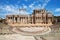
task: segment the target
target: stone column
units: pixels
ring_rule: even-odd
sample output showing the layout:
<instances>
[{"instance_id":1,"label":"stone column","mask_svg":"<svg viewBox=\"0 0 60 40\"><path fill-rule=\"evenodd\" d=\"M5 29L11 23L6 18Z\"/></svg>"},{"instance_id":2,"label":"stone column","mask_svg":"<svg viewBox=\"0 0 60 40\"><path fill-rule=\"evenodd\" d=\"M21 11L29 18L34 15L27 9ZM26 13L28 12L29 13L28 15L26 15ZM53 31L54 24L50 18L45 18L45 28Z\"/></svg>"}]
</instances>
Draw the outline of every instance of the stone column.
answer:
<instances>
[{"instance_id":1,"label":"stone column","mask_svg":"<svg viewBox=\"0 0 60 40\"><path fill-rule=\"evenodd\" d=\"M23 16L22 18L22 24L23 22Z\"/></svg>"},{"instance_id":2,"label":"stone column","mask_svg":"<svg viewBox=\"0 0 60 40\"><path fill-rule=\"evenodd\" d=\"M23 24L24 22L24 16L23 18ZM25 21L26 21L26 20L25 19Z\"/></svg>"},{"instance_id":3,"label":"stone column","mask_svg":"<svg viewBox=\"0 0 60 40\"><path fill-rule=\"evenodd\" d=\"M29 23L28 16L27 18L27 25Z\"/></svg>"},{"instance_id":4,"label":"stone column","mask_svg":"<svg viewBox=\"0 0 60 40\"><path fill-rule=\"evenodd\" d=\"M10 17L10 23L14 22L12 21L12 17Z\"/></svg>"},{"instance_id":5,"label":"stone column","mask_svg":"<svg viewBox=\"0 0 60 40\"><path fill-rule=\"evenodd\" d=\"M45 25L46 23L46 13L45 15Z\"/></svg>"},{"instance_id":6,"label":"stone column","mask_svg":"<svg viewBox=\"0 0 60 40\"><path fill-rule=\"evenodd\" d=\"M53 21L53 16L52 18L52 23Z\"/></svg>"},{"instance_id":7,"label":"stone column","mask_svg":"<svg viewBox=\"0 0 60 40\"><path fill-rule=\"evenodd\" d=\"M18 16L17 21L19 24L19 19L20 19Z\"/></svg>"},{"instance_id":8,"label":"stone column","mask_svg":"<svg viewBox=\"0 0 60 40\"><path fill-rule=\"evenodd\" d=\"M41 25L42 23L43 20L42 19L42 14L41 17Z\"/></svg>"},{"instance_id":9,"label":"stone column","mask_svg":"<svg viewBox=\"0 0 60 40\"><path fill-rule=\"evenodd\" d=\"M30 22L30 17L28 15L28 25Z\"/></svg>"},{"instance_id":10,"label":"stone column","mask_svg":"<svg viewBox=\"0 0 60 40\"><path fill-rule=\"evenodd\" d=\"M26 18L27 21L27 25L29 21L28 20L28 16L27 19Z\"/></svg>"},{"instance_id":11,"label":"stone column","mask_svg":"<svg viewBox=\"0 0 60 40\"><path fill-rule=\"evenodd\" d=\"M32 18L32 25L33 23L33 16Z\"/></svg>"},{"instance_id":12,"label":"stone column","mask_svg":"<svg viewBox=\"0 0 60 40\"><path fill-rule=\"evenodd\" d=\"M51 17L51 25L53 21L53 17Z\"/></svg>"},{"instance_id":13,"label":"stone column","mask_svg":"<svg viewBox=\"0 0 60 40\"><path fill-rule=\"evenodd\" d=\"M12 17L12 21L14 25L14 17Z\"/></svg>"},{"instance_id":14,"label":"stone column","mask_svg":"<svg viewBox=\"0 0 60 40\"><path fill-rule=\"evenodd\" d=\"M21 23L23 23L23 18L21 16Z\"/></svg>"},{"instance_id":15,"label":"stone column","mask_svg":"<svg viewBox=\"0 0 60 40\"><path fill-rule=\"evenodd\" d=\"M6 17L6 22L8 25L8 17Z\"/></svg>"},{"instance_id":16,"label":"stone column","mask_svg":"<svg viewBox=\"0 0 60 40\"><path fill-rule=\"evenodd\" d=\"M23 18L23 24L24 22L24 16Z\"/></svg>"},{"instance_id":17,"label":"stone column","mask_svg":"<svg viewBox=\"0 0 60 40\"><path fill-rule=\"evenodd\" d=\"M16 21L14 16L14 20L13 20L15 24Z\"/></svg>"},{"instance_id":18,"label":"stone column","mask_svg":"<svg viewBox=\"0 0 60 40\"><path fill-rule=\"evenodd\" d=\"M20 16L20 22L22 22L22 18Z\"/></svg>"},{"instance_id":19,"label":"stone column","mask_svg":"<svg viewBox=\"0 0 60 40\"><path fill-rule=\"evenodd\" d=\"M21 18L19 16L19 24L21 22Z\"/></svg>"},{"instance_id":20,"label":"stone column","mask_svg":"<svg viewBox=\"0 0 60 40\"><path fill-rule=\"evenodd\" d=\"M25 22L26 24L26 16L24 20Z\"/></svg>"}]
</instances>

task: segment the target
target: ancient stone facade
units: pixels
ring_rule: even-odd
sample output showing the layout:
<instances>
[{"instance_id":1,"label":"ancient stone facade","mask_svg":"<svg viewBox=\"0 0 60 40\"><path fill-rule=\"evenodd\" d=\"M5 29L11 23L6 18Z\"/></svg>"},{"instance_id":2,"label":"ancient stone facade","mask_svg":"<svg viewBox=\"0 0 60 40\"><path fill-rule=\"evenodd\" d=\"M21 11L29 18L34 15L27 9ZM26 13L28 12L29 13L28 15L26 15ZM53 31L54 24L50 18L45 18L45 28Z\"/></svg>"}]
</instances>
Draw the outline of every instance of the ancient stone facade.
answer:
<instances>
[{"instance_id":1,"label":"ancient stone facade","mask_svg":"<svg viewBox=\"0 0 60 40\"><path fill-rule=\"evenodd\" d=\"M6 18L6 22L9 24L18 24L16 23L21 24L52 24L53 20L53 14L52 16L51 12L48 12L44 9L38 9L40 10L37 9L32 11L34 12L30 15L24 15L26 14L20 15L21 14L17 15L7 15Z\"/></svg>"}]
</instances>

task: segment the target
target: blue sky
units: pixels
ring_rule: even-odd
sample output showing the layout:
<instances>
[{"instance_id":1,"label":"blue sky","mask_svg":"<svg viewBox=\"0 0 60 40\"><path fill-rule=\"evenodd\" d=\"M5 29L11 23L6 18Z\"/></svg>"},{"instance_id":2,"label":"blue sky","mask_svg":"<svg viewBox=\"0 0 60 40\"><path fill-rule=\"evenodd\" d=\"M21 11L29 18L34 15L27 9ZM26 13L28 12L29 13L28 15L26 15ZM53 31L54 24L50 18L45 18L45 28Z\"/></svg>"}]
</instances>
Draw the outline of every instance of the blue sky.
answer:
<instances>
[{"instance_id":1,"label":"blue sky","mask_svg":"<svg viewBox=\"0 0 60 40\"><path fill-rule=\"evenodd\" d=\"M4 18L6 15L11 14L19 14L19 8L22 9L22 8L26 9L26 13L25 11L24 14L31 14L32 13L34 9L44 9L45 8L47 10L51 11L53 15L60 16L60 0L0 0L0 17Z\"/></svg>"}]
</instances>

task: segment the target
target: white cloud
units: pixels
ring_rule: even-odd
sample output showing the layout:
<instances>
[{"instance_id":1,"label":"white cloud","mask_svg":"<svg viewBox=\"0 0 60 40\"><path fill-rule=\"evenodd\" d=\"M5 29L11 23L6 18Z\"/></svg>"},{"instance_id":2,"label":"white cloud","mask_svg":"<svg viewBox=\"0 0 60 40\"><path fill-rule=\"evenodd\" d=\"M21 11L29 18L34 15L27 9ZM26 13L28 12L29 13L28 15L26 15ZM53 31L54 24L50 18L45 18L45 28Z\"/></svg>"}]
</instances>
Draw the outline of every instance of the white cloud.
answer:
<instances>
[{"instance_id":1,"label":"white cloud","mask_svg":"<svg viewBox=\"0 0 60 40\"><path fill-rule=\"evenodd\" d=\"M24 4L22 4L22 6L19 7L19 5L18 4L20 4L21 0L18 1L17 4L14 7L13 5L5 5L5 6L2 5L2 6L0 6L0 9L1 9L7 12L7 13L3 14L0 13L0 15L7 15L7 14L19 14L19 8L21 9L23 8L26 9L30 11L34 10L34 9L42 9L45 8L50 0L33 0L33 2L32 3L30 3L30 5L28 6ZM32 0L24 0L29 2L29 1L32 1ZM26 12L24 14L26 13L29 14L29 12ZM56 9L56 11L60 9ZM42 2L42 4L40 2ZM37 1L38 1L38 2ZM40 3L40 4L39 3Z\"/></svg>"},{"instance_id":2,"label":"white cloud","mask_svg":"<svg viewBox=\"0 0 60 40\"><path fill-rule=\"evenodd\" d=\"M18 14L19 13L18 8L12 5L5 5L7 6L2 7L4 6L0 7L1 10L2 8L2 12L3 14L0 13L0 15L4 15L11 14ZM6 13L5 14L3 13L5 10ZM0 12L1 12L1 11L0 10Z\"/></svg>"},{"instance_id":3,"label":"white cloud","mask_svg":"<svg viewBox=\"0 0 60 40\"><path fill-rule=\"evenodd\" d=\"M28 14L30 13L25 10L21 10L19 13L25 15L23 14Z\"/></svg>"},{"instance_id":4,"label":"white cloud","mask_svg":"<svg viewBox=\"0 0 60 40\"><path fill-rule=\"evenodd\" d=\"M36 1L45 2L49 2L51 0L38 0Z\"/></svg>"},{"instance_id":5,"label":"white cloud","mask_svg":"<svg viewBox=\"0 0 60 40\"><path fill-rule=\"evenodd\" d=\"M58 8L54 11L56 12L60 12L60 8Z\"/></svg>"},{"instance_id":6,"label":"white cloud","mask_svg":"<svg viewBox=\"0 0 60 40\"><path fill-rule=\"evenodd\" d=\"M45 8L45 7L47 4L48 3L44 3L41 7L42 9Z\"/></svg>"},{"instance_id":7,"label":"white cloud","mask_svg":"<svg viewBox=\"0 0 60 40\"><path fill-rule=\"evenodd\" d=\"M44 1L48 3L50 1L51 0L46 0Z\"/></svg>"},{"instance_id":8,"label":"white cloud","mask_svg":"<svg viewBox=\"0 0 60 40\"><path fill-rule=\"evenodd\" d=\"M45 0L45 1L42 5L41 7L42 9L45 8L50 0Z\"/></svg>"},{"instance_id":9,"label":"white cloud","mask_svg":"<svg viewBox=\"0 0 60 40\"><path fill-rule=\"evenodd\" d=\"M5 10L10 11L13 9L9 6L7 6L6 5Z\"/></svg>"},{"instance_id":10,"label":"white cloud","mask_svg":"<svg viewBox=\"0 0 60 40\"><path fill-rule=\"evenodd\" d=\"M17 6L9 5L5 5L7 6L2 7L4 6L0 7L0 9L2 9L7 12L4 14L2 11L2 14L0 14L1 15L7 16L5 15L16 14L14 15L19 14L28 14L30 13L25 10L26 11L19 11L19 9ZM21 10L23 6L23 10L24 9L26 8L27 10L27 6L25 5L24 5L20 7Z\"/></svg>"},{"instance_id":11,"label":"white cloud","mask_svg":"<svg viewBox=\"0 0 60 40\"><path fill-rule=\"evenodd\" d=\"M36 0L31 4L29 6L31 9L42 9L45 8L50 0ZM36 5L35 3L42 2L42 3ZM37 2L37 1L39 1Z\"/></svg>"},{"instance_id":12,"label":"white cloud","mask_svg":"<svg viewBox=\"0 0 60 40\"><path fill-rule=\"evenodd\" d=\"M21 9L23 6L23 9L27 9L27 7L24 3L22 7L21 5Z\"/></svg>"},{"instance_id":13,"label":"white cloud","mask_svg":"<svg viewBox=\"0 0 60 40\"><path fill-rule=\"evenodd\" d=\"M31 8L35 5L33 3L28 6Z\"/></svg>"}]
</instances>

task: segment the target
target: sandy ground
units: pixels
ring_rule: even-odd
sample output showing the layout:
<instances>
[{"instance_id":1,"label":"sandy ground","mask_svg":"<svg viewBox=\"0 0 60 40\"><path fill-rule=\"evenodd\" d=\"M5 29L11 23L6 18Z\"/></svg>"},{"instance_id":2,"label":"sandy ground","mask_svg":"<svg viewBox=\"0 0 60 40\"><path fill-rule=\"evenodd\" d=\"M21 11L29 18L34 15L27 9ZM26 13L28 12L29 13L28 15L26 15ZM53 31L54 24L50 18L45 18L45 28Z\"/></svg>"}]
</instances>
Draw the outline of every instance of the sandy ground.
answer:
<instances>
[{"instance_id":1,"label":"sandy ground","mask_svg":"<svg viewBox=\"0 0 60 40\"><path fill-rule=\"evenodd\" d=\"M43 39L43 40L60 40L60 23L59 24L55 24L54 26L51 26L52 30L51 33L49 33L45 35L42 35L42 37L41 36L38 37L37 35L37 38L41 40ZM0 35L0 40L37 40L34 36L24 36L20 34L9 34L9 35L6 34L6 35ZM0 24L1 27L4 26L3 28L6 28L3 30L4 33L6 31L6 29L8 30L9 29L9 27L7 28L8 27L2 24ZM2 25L2 26L1 25ZM10 32L10 31L9 31ZM41 38L40 37L41 37Z\"/></svg>"},{"instance_id":2,"label":"sandy ground","mask_svg":"<svg viewBox=\"0 0 60 40\"><path fill-rule=\"evenodd\" d=\"M20 34L10 34L8 35L0 35L0 40L38 40L33 36L24 36ZM39 40L43 40L41 39L46 40L60 40L60 33L55 33L57 34L52 33L54 34L44 35L42 37L40 36L36 36ZM40 37L41 37L41 38L40 39Z\"/></svg>"},{"instance_id":3,"label":"sandy ground","mask_svg":"<svg viewBox=\"0 0 60 40\"><path fill-rule=\"evenodd\" d=\"M0 35L0 40L35 40L33 36L25 36L18 34L12 34L10 35Z\"/></svg>"}]
</instances>

